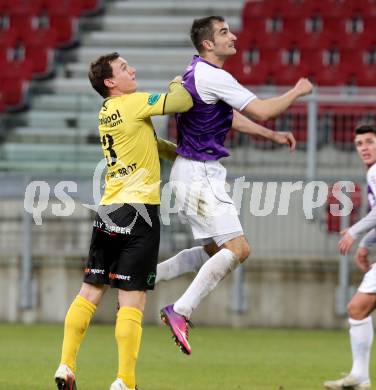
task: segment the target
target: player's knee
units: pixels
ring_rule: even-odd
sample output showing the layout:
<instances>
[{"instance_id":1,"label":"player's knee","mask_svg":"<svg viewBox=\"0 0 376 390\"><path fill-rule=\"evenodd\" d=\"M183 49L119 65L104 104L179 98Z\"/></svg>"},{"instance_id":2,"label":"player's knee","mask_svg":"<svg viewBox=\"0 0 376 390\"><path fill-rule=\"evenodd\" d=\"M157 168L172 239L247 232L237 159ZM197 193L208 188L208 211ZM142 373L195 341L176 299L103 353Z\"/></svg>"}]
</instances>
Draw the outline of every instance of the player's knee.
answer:
<instances>
[{"instance_id":1,"label":"player's knee","mask_svg":"<svg viewBox=\"0 0 376 390\"><path fill-rule=\"evenodd\" d=\"M347 312L349 317L355 320L361 320L367 317L367 313L364 313L359 306L354 303L350 301L350 302L347 307Z\"/></svg>"},{"instance_id":2,"label":"player's knee","mask_svg":"<svg viewBox=\"0 0 376 390\"><path fill-rule=\"evenodd\" d=\"M250 255L251 252L250 247L247 242L242 247L239 256L239 260L241 263L245 261Z\"/></svg>"},{"instance_id":3,"label":"player's knee","mask_svg":"<svg viewBox=\"0 0 376 390\"><path fill-rule=\"evenodd\" d=\"M80 290L79 295L95 305L97 305L100 303L101 299L107 288L108 287L104 285L90 284L84 282Z\"/></svg>"},{"instance_id":4,"label":"player's knee","mask_svg":"<svg viewBox=\"0 0 376 390\"><path fill-rule=\"evenodd\" d=\"M223 247L228 249L233 252L239 261L241 263L245 261L249 256L251 251L250 252L250 247L248 243L245 239L236 239L224 244L224 246Z\"/></svg>"},{"instance_id":5,"label":"player's knee","mask_svg":"<svg viewBox=\"0 0 376 390\"><path fill-rule=\"evenodd\" d=\"M233 253L234 252L238 259L240 263L242 263L249 257L250 253L250 248L248 244L248 243L244 242L246 243L241 243L243 244L232 249Z\"/></svg>"}]
</instances>

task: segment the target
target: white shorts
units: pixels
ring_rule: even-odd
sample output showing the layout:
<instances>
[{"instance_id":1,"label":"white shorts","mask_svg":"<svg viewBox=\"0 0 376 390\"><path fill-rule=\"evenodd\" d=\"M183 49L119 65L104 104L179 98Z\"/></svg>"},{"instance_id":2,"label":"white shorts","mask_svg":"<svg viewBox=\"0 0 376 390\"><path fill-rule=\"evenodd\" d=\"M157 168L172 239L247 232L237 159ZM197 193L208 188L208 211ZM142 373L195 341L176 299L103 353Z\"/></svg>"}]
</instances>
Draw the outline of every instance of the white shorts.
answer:
<instances>
[{"instance_id":1,"label":"white shorts","mask_svg":"<svg viewBox=\"0 0 376 390\"><path fill-rule=\"evenodd\" d=\"M179 216L182 222L190 224L194 239L202 239L213 238L225 235L231 235L231 237L243 235L243 231L238 216L236 208L231 198L227 193L225 189L226 183L226 169L217 161L197 161L178 156L171 170L170 181L173 186L179 211Z\"/></svg>"},{"instance_id":2,"label":"white shorts","mask_svg":"<svg viewBox=\"0 0 376 390\"><path fill-rule=\"evenodd\" d=\"M376 263L375 263L371 265L371 269L365 274L361 283L358 289L358 291L362 293L375 294L376 292Z\"/></svg>"}]
</instances>

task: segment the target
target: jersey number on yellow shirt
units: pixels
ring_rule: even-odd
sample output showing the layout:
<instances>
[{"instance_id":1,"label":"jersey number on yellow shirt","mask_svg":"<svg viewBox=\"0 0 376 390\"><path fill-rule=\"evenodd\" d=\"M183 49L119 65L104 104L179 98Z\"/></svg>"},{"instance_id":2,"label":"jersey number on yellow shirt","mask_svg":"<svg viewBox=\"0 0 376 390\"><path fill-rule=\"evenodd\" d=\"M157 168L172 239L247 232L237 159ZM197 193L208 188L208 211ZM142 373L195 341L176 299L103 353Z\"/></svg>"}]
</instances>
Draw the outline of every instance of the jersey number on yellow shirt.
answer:
<instances>
[{"instance_id":1,"label":"jersey number on yellow shirt","mask_svg":"<svg viewBox=\"0 0 376 390\"><path fill-rule=\"evenodd\" d=\"M109 134L104 134L102 138L102 142L103 148L105 151L105 155L107 162L107 166L111 167L111 166L115 165L117 160L117 156L115 150L112 148L114 143L113 137Z\"/></svg>"}]
</instances>

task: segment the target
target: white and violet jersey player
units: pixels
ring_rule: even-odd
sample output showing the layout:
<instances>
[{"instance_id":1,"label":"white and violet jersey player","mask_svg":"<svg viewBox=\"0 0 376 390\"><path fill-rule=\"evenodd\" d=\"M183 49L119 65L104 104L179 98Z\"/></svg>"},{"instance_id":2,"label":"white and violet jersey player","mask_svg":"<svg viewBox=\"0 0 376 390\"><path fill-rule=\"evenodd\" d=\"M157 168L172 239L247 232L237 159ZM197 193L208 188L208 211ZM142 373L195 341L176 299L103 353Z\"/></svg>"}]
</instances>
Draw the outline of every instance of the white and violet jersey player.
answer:
<instances>
[{"instance_id":1,"label":"white and violet jersey player","mask_svg":"<svg viewBox=\"0 0 376 390\"><path fill-rule=\"evenodd\" d=\"M367 176L367 191L369 210L368 214L358 222L348 229L349 234L355 239L361 237L364 233L369 232L360 240L359 246L368 249L376 244L376 162L368 169ZM365 293L376 293L376 263L374 263L369 271L365 275L361 284L358 290Z\"/></svg>"},{"instance_id":2,"label":"white and violet jersey player","mask_svg":"<svg viewBox=\"0 0 376 390\"><path fill-rule=\"evenodd\" d=\"M233 109L240 111L251 101L257 97L242 86L227 72L207 62L199 56L194 56L183 77L184 87L192 94L193 106L188 112L176 114L176 118L178 134L177 147L178 156L171 171L171 181L180 183L181 188L176 193L180 216L190 224L195 239L201 239L205 244L214 239L218 246L231 239L243 234L242 228L233 201L225 190L226 176L226 170L218 160L230 155L224 145L227 134L231 128L233 117Z\"/></svg>"}]
</instances>

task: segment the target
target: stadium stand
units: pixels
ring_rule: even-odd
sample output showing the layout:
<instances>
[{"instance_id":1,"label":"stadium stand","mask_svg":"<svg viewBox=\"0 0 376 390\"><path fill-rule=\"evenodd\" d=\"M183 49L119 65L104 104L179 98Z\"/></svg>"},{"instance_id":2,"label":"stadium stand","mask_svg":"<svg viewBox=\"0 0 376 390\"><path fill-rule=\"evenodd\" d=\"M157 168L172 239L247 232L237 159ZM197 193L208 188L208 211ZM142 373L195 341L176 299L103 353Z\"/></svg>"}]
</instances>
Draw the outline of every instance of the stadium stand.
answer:
<instances>
[{"instance_id":1,"label":"stadium stand","mask_svg":"<svg viewBox=\"0 0 376 390\"><path fill-rule=\"evenodd\" d=\"M126 56L129 62L136 65L139 75L138 79L141 90L158 91L166 90L169 80L181 72L193 53L187 32L193 18L214 11L213 2L195 2L189 6L162 2L157 6L147 1L134 2L87 0L57 2L50 0L35 1L32 6L27 2L18 0L11 4L6 1L0 5L4 19L0 33L0 49L1 69L26 67L25 74L17 74L18 84L8 91L3 90L5 108L9 111L31 107L17 116L15 129L8 135L9 145L2 146L1 159L8 161L1 166L16 167L17 143L25 143L21 147L24 157L20 167L27 168L27 157L34 162L28 166L43 167L38 161L39 152L32 153L36 140L41 143L45 142L49 145L55 141L56 145L50 147L57 153L46 153L55 162L48 168L60 170L76 168L76 162L69 163L67 159L58 159L60 146L64 149L70 142L73 151L77 142L82 148L94 141L98 152L96 113L101 100L92 89L87 78L88 63L103 53L116 50ZM242 2L236 1L229 5L224 2L217 2L215 7L223 10L232 25L239 29L239 18ZM95 153L89 158L90 153L83 152L78 155L84 163L79 167L85 170L93 166L93 160L98 159L101 154ZM166 119L161 117L154 120L158 130L165 133ZM158 62L154 63L150 61L158 51ZM178 13L172 20L168 15L172 13ZM25 146L30 142L30 152ZM81 31L76 29L80 23ZM1 88L7 88L6 82ZM4 78L7 72L2 72ZM149 18L148 13L154 17Z\"/></svg>"},{"instance_id":2,"label":"stadium stand","mask_svg":"<svg viewBox=\"0 0 376 390\"><path fill-rule=\"evenodd\" d=\"M67 0L57 3L51 0L26 1L17 0L12 2L1 1L0 57L2 94L2 109L17 110L30 104L30 85L36 93L31 102L32 110L23 114L23 121L10 136L10 140L33 139L52 141L52 134L73 134L76 128L81 145L95 140L96 128L94 112L99 100L90 90L86 77L87 63L101 53L115 49L124 52L131 63L137 64L138 73L149 78L139 81L142 90L164 90L168 79L181 72L192 52L186 31L193 17L210 12L210 7L192 1L191 7L163 2L158 9L150 7L150 2L106 2L91 0ZM375 3L369 0L339 2L327 0L321 2L288 0L284 2L266 0L254 1L239 2L233 4L217 3L216 10L223 8L232 28L238 31L237 54L226 63L227 69L236 76L241 83L254 87L291 85L302 75L308 76L320 86L350 87L375 85ZM325 128L319 133L317 147L321 147L329 143L339 150L351 150L351 136L346 129L354 126L358 121L375 119L370 107L345 107L319 105L318 123L325 123ZM293 130L297 138L299 148L305 151L307 138L307 115L305 106L297 106L277 120L270 121L266 124L278 130ZM270 143L259 140L248 140L237 134L232 134L229 142L232 147L247 145L257 148L274 149ZM104 10L103 16L83 19L80 24L87 33L79 35L77 30L79 18L90 13L98 14L99 10ZM166 120L157 118L155 122L160 132L166 125ZM50 132L43 130L52 123L60 131ZM149 62L158 51L158 63ZM163 15L177 13L173 20ZM235 15L241 15L242 25L236 20ZM78 48L69 46L81 41ZM168 132L171 137L174 132L169 126ZM11 159L10 151L3 154ZM30 127L29 136L24 130Z\"/></svg>"},{"instance_id":3,"label":"stadium stand","mask_svg":"<svg viewBox=\"0 0 376 390\"><path fill-rule=\"evenodd\" d=\"M320 86L341 88L363 86L375 86L375 6L372 0L337 2L330 0L316 2L311 0L279 2L275 0L236 2L231 4L193 1L190 6L166 1L154 6L148 1L133 2L88 0L67 0L57 3L52 0L38 0L34 2L18 0L12 2L0 1L0 58L2 101L1 110L18 110L31 105L30 109L18 117L19 124L9 136L10 143L26 140L52 143L54 137L61 141L60 134L65 134L72 145L79 143L82 147L96 140L95 112L100 100L91 89L87 79L87 65L90 60L107 51L117 50L125 54L130 63L136 64L140 89L152 91L165 90L168 79L181 72L193 52L187 32L193 17L210 14L211 8L223 11L233 30L238 31L237 54L226 63L226 67L242 83L253 88L292 86L301 75L307 75ZM339 151L352 149L351 134L338 124L346 123L346 130L362 120L372 121L375 117L370 107L361 108L349 106L343 107L321 104L318 109L318 149L329 144ZM305 105L294 107L281 117L266 124L277 130L293 130L297 138L299 149L305 150L307 139L307 109ZM231 134L229 144L231 148L247 145L259 149L276 149L271 143L260 140L251 140L239 134ZM158 132L163 133L168 126L165 118L155 118ZM16 147L4 147L3 156L12 161L12 154ZM81 17L89 14L97 15L102 10L104 14L94 17ZM171 137L175 132L170 125L168 133ZM81 33L75 28L81 25ZM58 167L60 163L51 166ZM155 57L158 61L151 61Z\"/></svg>"},{"instance_id":4,"label":"stadium stand","mask_svg":"<svg viewBox=\"0 0 376 390\"><path fill-rule=\"evenodd\" d=\"M375 43L376 35L375 2L371 0L353 1L344 1L324 0L319 2L310 0L295 1L291 0L283 2L271 0L267 1L246 1L242 16L243 24L238 43L240 47L239 53L231 62L243 65L237 68L231 64L227 66L241 79L247 74L253 73L246 70L255 66L246 53L258 50L261 54L256 68L268 68L272 62L278 73L284 74L291 66L286 67L286 63L278 53L267 53L276 49L289 51L292 46L296 52L294 65L298 73L313 77L319 86L356 84L360 86L376 86L376 78L372 79L374 66L367 65L367 55ZM270 84L271 79L269 72L264 72L257 78L250 78L251 84ZM277 85L283 83L290 85L295 73L293 69L291 77L287 76L272 78ZM352 58L354 62L349 61L347 53L350 49ZM351 65L351 72L347 71Z\"/></svg>"},{"instance_id":5,"label":"stadium stand","mask_svg":"<svg viewBox=\"0 0 376 390\"><path fill-rule=\"evenodd\" d=\"M15 0L13 1L1 1L0 6L0 63L0 70L5 69L5 74L1 76L4 81L0 88L4 96L5 108L19 110L27 105L27 91L30 81L34 78L42 78L50 76L54 69L54 55L55 49L70 46L78 42L78 18L82 15L92 12L99 12L102 6L102 1L77 0L79 1L66 0L58 2L47 0L28 1L24 0ZM19 78L10 91L7 81L11 78ZM13 75L8 75L7 68L16 69ZM27 69L23 73L19 72L21 68Z\"/></svg>"}]
</instances>

